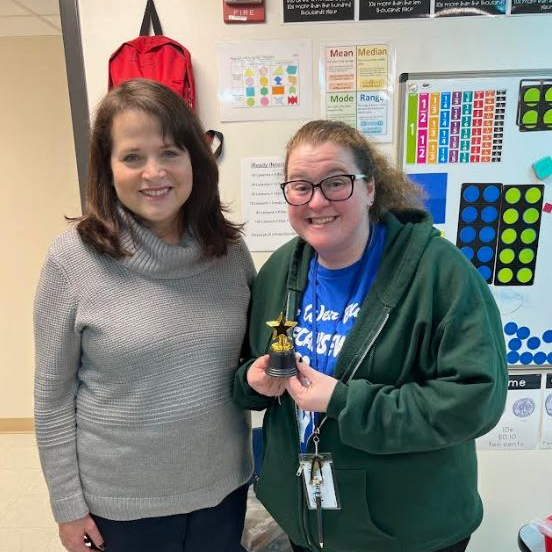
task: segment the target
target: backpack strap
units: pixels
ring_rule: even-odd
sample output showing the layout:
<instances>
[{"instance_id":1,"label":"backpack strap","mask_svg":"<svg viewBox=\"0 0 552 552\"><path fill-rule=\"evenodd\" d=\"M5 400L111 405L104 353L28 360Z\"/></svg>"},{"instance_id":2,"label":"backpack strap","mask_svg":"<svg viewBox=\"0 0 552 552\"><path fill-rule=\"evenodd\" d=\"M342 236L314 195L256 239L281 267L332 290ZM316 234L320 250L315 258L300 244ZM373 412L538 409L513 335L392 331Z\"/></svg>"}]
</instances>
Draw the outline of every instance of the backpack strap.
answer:
<instances>
[{"instance_id":1,"label":"backpack strap","mask_svg":"<svg viewBox=\"0 0 552 552\"><path fill-rule=\"evenodd\" d=\"M213 154L216 159L219 159L222 153L223 149L223 143L224 139L223 134L219 131L209 129L205 133L208 143L213 150L213 144L216 138L219 142L217 146L213 151Z\"/></svg>"},{"instance_id":2,"label":"backpack strap","mask_svg":"<svg viewBox=\"0 0 552 552\"><path fill-rule=\"evenodd\" d=\"M156 35L163 35L161 24L154 4L153 0L147 0L147 2L144 14L140 31L140 36L149 36L150 32L150 22L153 27L154 33Z\"/></svg>"}]
</instances>

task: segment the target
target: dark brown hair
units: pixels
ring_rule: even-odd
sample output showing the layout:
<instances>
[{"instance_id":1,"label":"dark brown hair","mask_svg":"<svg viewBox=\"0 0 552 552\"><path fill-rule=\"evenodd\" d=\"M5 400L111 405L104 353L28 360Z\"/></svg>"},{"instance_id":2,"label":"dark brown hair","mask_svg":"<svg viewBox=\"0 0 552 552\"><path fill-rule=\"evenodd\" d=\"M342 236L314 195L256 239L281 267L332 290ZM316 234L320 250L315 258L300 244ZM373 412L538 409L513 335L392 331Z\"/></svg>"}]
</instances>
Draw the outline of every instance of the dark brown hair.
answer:
<instances>
[{"instance_id":1,"label":"dark brown hair","mask_svg":"<svg viewBox=\"0 0 552 552\"><path fill-rule=\"evenodd\" d=\"M201 243L205 254L219 256L227 252L228 241L237 239L242 227L227 220L223 213L226 209L221 204L218 187L218 166L205 137L204 131L197 116L181 97L166 87L156 82L143 79L134 79L126 82L108 92L98 105L91 133L88 175L84 214L77 220L77 229L83 241L98 252L118 258L128 254L120 244L121 219L118 208L118 200L113 183L111 164L113 122L116 115L129 110L140 110L159 121L163 135L171 137L176 146L189 152L193 173L192 191L181 212L183 224Z\"/></svg>"},{"instance_id":2,"label":"dark brown hair","mask_svg":"<svg viewBox=\"0 0 552 552\"><path fill-rule=\"evenodd\" d=\"M398 211L415 208L423 208L423 200L426 194L421 187L410 181L404 173L394 168L389 162L360 132L343 122L326 120L314 120L302 126L290 140L287 145L284 172L287 180L288 161L291 154L297 147L306 144L317 146L330 142L349 149L352 153L356 164L361 173L366 175L367 180L373 177L375 185L375 194L374 203L370 210L370 216L373 221L378 222L384 214L390 211Z\"/></svg>"}]
</instances>

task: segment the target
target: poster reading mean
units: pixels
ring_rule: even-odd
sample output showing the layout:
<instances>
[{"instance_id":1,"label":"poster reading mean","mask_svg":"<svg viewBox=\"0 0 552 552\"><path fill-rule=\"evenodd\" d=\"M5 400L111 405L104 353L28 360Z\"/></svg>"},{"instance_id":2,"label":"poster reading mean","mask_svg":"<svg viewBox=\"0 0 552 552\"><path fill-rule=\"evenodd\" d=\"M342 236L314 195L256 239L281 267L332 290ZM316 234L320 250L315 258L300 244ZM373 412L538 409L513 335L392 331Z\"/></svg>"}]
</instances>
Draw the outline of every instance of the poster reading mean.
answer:
<instances>
[{"instance_id":1,"label":"poster reading mean","mask_svg":"<svg viewBox=\"0 0 552 552\"><path fill-rule=\"evenodd\" d=\"M394 53L390 45L385 43L370 44L362 42L349 42L345 43L321 43L320 61L321 89L321 105L324 118L343 121L356 128L364 135L378 142L392 142L392 121L394 70Z\"/></svg>"}]
</instances>

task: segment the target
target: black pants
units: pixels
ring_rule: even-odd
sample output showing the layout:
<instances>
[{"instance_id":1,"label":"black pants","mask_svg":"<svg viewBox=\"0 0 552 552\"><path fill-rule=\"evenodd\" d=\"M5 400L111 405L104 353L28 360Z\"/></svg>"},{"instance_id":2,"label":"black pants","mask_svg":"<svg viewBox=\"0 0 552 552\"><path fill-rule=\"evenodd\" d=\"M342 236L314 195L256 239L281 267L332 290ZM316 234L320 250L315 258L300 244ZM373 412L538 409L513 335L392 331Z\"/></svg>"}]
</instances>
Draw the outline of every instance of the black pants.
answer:
<instances>
[{"instance_id":1,"label":"black pants","mask_svg":"<svg viewBox=\"0 0 552 552\"><path fill-rule=\"evenodd\" d=\"M451 546L435 551L436 552L464 552L466 549L470 539L469 537ZM294 552L309 552L309 550L302 547L296 545L290 541L291 546Z\"/></svg>"},{"instance_id":2,"label":"black pants","mask_svg":"<svg viewBox=\"0 0 552 552\"><path fill-rule=\"evenodd\" d=\"M247 493L247 484L228 495L219 505L185 514L125 521L110 520L92 515L105 542L107 552L239 552L244 523Z\"/></svg>"}]
</instances>

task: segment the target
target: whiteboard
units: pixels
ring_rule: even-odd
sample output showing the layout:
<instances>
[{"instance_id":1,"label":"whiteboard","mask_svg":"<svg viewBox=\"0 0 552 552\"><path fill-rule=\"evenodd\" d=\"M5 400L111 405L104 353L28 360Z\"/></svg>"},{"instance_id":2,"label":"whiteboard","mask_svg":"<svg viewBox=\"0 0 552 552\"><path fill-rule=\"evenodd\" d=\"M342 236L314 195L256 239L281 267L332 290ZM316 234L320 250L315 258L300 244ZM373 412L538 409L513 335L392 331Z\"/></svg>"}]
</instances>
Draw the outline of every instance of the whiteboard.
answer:
<instances>
[{"instance_id":1,"label":"whiteboard","mask_svg":"<svg viewBox=\"0 0 552 552\"><path fill-rule=\"evenodd\" d=\"M509 365L513 367L552 366L552 304L549 281L552 271L552 175L539 182L532 164L552 155L552 71L509 71L401 74L399 91L400 103L399 157L403 170L426 189L429 197L427 205L444 237L456 244L487 281L500 309L506 340Z\"/></svg>"}]
</instances>

